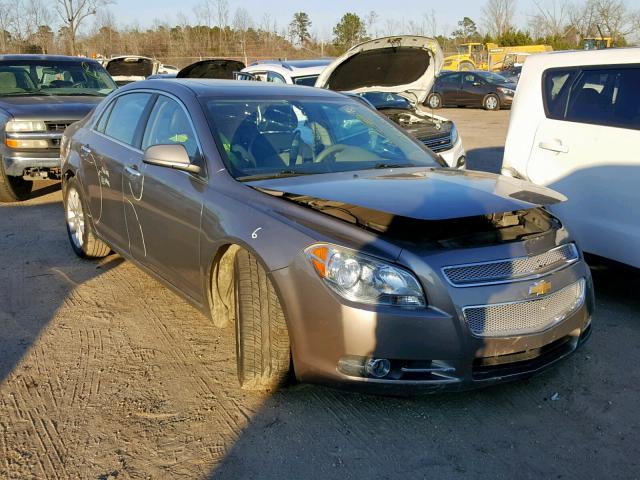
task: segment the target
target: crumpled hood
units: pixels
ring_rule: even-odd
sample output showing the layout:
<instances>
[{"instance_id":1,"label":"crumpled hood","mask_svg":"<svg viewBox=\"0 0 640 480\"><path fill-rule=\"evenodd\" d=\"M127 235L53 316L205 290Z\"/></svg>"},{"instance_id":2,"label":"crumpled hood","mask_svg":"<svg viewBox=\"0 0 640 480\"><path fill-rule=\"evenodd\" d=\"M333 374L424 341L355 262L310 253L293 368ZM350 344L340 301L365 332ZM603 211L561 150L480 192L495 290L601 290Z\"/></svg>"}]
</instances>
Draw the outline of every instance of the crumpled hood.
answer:
<instances>
[{"instance_id":1,"label":"crumpled hood","mask_svg":"<svg viewBox=\"0 0 640 480\"><path fill-rule=\"evenodd\" d=\"M415 36L396 36L375 39L354 46L328 66L317 79L315 86L332 90L357 93L371 91L400 93L412 102L423 103L426 99L438 73L443 65L443 53L437 41L429 37ZM412 92L416 97L405 92Z\"/></svg>"},{"instance_id":2,"label":"crumpled hood","mask_svg":"<svg viewBox=\"0 0 640 480\"><path fill-rule=\"evenodd\" d=\"M57 120L78 120L82 118L104 99L104 97L92 96L43 96L5 97L0 99L0 108L15 118L20 119Z\"/></svg>"},{"instance_id":3,"label":"crumpled hood","mask_svg":"<svg viewBox=\"0 0 640 480\"><path fill-rule=\"evenodd\" d=\"M537 186L525 181L489 173L420 167L412 168L358 171L291 177L247 182L247 185L273 195L287 195L306 196L333 202L337 202L419 220L442 220L524 210L565 201L566 197L550 189Z\"/></svg>"}]
</instances>

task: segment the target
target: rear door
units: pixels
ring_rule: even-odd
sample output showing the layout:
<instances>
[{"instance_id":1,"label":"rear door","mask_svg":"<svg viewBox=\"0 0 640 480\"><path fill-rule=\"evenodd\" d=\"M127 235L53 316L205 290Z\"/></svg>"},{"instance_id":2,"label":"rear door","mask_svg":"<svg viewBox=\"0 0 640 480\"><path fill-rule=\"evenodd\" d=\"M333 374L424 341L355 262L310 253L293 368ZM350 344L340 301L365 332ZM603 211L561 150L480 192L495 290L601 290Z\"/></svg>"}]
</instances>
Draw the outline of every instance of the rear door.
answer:
<instances>
[{"instance_id":1,"label":"rear door","mask_svg":"<svg viewBox=\"0 0 640 480\"><path fill-rule=\"evenodd\" d=\"M566 195L569 201L551 207L569 227L586 251L640 267L640 157L637 152L640 141L640 66L603 67L556 69L546 71L543 77L543 93L545 101L546 118L538 125L526 175L536 183L549 186Z\"/></svg>"},{"instance_id":2,"label":"rear door","mask_svg":"<svg viewBox=\"0 0 640 480\"><path fill-rule=\"evenodd\" d=\"M139 174L135 182L125 186L124 199L132 255L138 261L154 271L189 296L201 301L202 289L200 269L200 221L203 202L202 197L207 185L204 158L189 115L183 104L176 98L161 94L157 98L150 113L141 143L142 151L153 145L180 143L185 147L193 163L201 165L201 173L197 175L160 166L144 164L141 155L135 169Z\"/></svg>"},{"instance_id":3,"label":"rear door","mask_svg":"<svg viewBox=\"0 0 640 480\"><path fill-rule=\"evenodd\" d=\"M144 92L122 94L112 101L87 137L84 144L79 147L82 164L82 177L89 202L93 222L97 232L119 251L128 251L128 240L127 229L122 206L123 182L127 165L137 162L141 157L141 152L136 146L136 136L140 134L141 120L152 94Z\"/></svg>"},{"instance_id":4,"label":"rear door","mask_svg":"<svg viewBox=\"0 0 640 480\"><path fill-rule=\"evenodd\" d=\"M460 96L460 92L462 75L461 73L456 73L452 74L448 74L438 80L438 89L441 93L444 100L444 104L457 104Z\"/></svg>"}]
</instances>

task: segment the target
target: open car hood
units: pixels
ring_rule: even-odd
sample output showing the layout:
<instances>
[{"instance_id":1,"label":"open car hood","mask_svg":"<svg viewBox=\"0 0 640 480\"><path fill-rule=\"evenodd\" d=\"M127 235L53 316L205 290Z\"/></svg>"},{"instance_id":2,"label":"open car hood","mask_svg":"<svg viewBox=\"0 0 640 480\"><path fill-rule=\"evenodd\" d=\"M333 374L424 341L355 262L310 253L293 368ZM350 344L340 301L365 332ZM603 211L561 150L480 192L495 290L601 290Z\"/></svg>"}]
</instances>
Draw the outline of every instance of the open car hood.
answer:
<instances>
[{"instance_id":1,"label":"open car hood","mask_svg":"<svg viewBox=\"0 0 640 480\"><path fill-rule=\"evenodd\" d=\"M221 79L234 79L234 73L240 71L245 68L244 63L239 61L226 59L210 59L200 61L187 66L178 72L177 78L198 78Z\"/></svg>"},{"instance_id":2,"label":"open car hood","mask_svg":"<svg viewBox=\"0 0 640 480\"><path fill-rule=\"evenodd\" d=\"M426 99L438 73L443 65L443 52L435 39L419 36L396 36L375 39L354 46L328 66L317 79L315 86L332 90L357 93L374 91L381 92L391 92L403 95L412 102L423 103Z\"/></svg>"},{"instance_id":3,"label":"open car hood","mask_svg":"<svg viewBox=\"0 0 640 480\"><path fill-rule=\"evenodd\" d=\"M110 60L106 63L105 68L114 79L126 79L131 80L140 79L144 79L153 74L157 73L159 63L147 57L135 56L127 56L125 57L116 57Z\"/></svg>"},{"instance_id":4,"label":"open car hood","mask_svg":"<svg viewBox=\"0 0 640 480\"><path fill-rule=\"evenodd\" d=\"M305 197L383 212L393 215L421 220L442 220L524 210L565 201L566 197L550 189L537 186L525 181L489 173L421 167L322 174L271 179L247 182L247 185L275 196L292 197Z\"/></svg>"}]
</instances>

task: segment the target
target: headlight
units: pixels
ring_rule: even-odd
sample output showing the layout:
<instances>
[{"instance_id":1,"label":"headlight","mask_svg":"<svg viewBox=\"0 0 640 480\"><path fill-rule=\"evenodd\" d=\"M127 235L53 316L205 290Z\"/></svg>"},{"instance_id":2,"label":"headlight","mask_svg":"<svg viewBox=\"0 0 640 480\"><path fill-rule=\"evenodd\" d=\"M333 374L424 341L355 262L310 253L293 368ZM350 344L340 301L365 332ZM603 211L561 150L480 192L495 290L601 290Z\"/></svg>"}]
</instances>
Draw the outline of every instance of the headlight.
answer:
<instances>
[{"instance_id":1,"label":"headlight","mask_svg":"<svg viewBox=\"0 0 640 480\"><path fill-rule=\"evenodd\" d=\"M15 120L11 120L6 124L5 129L6 132L16 133L21 132L34 132L47 131L47 125L42 121L31 121Z\"/></svg>"},{"instance_id":2,"label":"headlight","mask_svg":"<svg viewBox=\"0 0 640 480\"><path fill-rule=\"evenodd\" d=\"M451 143L452 147L457 141L459 137L459 136L455 123L452 122L451 137Z\"/></svg>"},{"instance_id":3,"label":"headlight","mask_svg":"<svg viewBox=\"0 0 640 480\"><path fill-rule=\"evenodd\" d=\"M515 93L516 92L512 89L507 88L503 87L499 87L496 89L506 95L513 96Z\"/></svg>"},{"instance_id":4,"label":"headlight","mask_svg":"<svg viewBox=\"0 0 640 480\"><path fill-rule=\"evenodd\" d=\"M409 272L401 268L373 258L342 248L331 245L321 244L309 247L305 252L309 260L320 277L331 289L344 298L356 302L379 305L388 305L408 307L422 307L426 305L425 299L421 288L416 278Z\"/></svg>"}]
</instances>

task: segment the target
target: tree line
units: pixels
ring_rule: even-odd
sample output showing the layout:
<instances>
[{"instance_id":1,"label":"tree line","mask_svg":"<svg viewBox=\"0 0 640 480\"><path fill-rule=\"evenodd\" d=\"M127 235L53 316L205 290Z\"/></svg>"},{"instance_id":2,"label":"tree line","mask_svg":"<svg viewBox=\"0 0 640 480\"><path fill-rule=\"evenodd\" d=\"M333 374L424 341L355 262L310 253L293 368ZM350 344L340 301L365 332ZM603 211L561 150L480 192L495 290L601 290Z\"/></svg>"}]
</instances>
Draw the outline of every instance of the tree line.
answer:
<instances>
[{"instance_id":1,"label":"tree line","mask_svg":"<svg viewBox=\"0 0 640 480\"><path fill-rule=\"evenodd\" d=\"M402 34L426 35L437 38L445 51L453 51L458 44L469 42L493 42L504 46L538 43L550 44L556 49L577 48L584 37L611 36L619 46L629 43L640 30L640 11L634 9L624 0L577 0L573 3L561 0L533 0L528 11L520 11L516 0L484 0L481 17L476 19L464 16L453 29L442 24L435 9L404 22L391 18L383 18L374 11L364 14L349 12L343 14L333 28L331 38L323 39L314 32L312 18L304 11L294 12L288 24L280 25L275 17L268 13L256 20L242 5L232 9L229 0L203 0L194 7L191 19L182 12L172 23L157 21L146 27L120 24L109 9L114 0L0 0L0 51L18 53L50 53L91 55L140 54L166 60L173 59L177 65L189 63L189 59L212 57L238 58L247 61L264 58L304 58L339 55L355 44L373 37ZM513 22L518 13L523 13L527 24L518 26Z\"/></svg>"}]
</instances>

